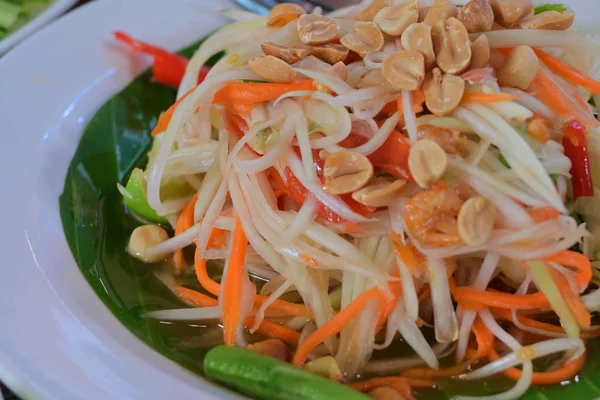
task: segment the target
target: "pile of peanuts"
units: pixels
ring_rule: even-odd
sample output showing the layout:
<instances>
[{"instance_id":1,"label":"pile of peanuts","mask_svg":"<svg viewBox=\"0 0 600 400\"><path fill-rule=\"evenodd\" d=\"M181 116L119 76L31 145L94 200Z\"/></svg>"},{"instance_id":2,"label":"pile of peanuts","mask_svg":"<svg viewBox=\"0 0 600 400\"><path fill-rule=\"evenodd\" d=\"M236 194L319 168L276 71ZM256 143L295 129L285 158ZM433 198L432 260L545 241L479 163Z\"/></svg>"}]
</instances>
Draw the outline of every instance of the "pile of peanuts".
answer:
<instances>
[{"instance_id":1,"label":"pile of peanuts","mask_svg":"<svg viewBox=\"0 0 600 400\"><path fill-rule=\"evenodd\" d=\"M360 22L351 32L344 34L337 20L322 15L308 14L297 4L283 3L273 8L268 17L267 26L274 29L293 23L297 26L298 39L303 45L293 48L266 42L260 44L265 55L249 61L250 68L262 78L270 82L288 83L296 78L296 70L290 65L312 55L334 66L334 72L342 79L347 78L344 62L381 51L386 41L398 39L403 49L386 55L381 69L370 71L357 85L358 89L376 86L386 82L398 89L413 91L423 88L428 109L435 115L445 115L451 112L459 103L465 90L465 81L459 76L466 71L487 66L490 61L490 50L485 32L501 29L539 29L566 30L573 24L574 15L570 12L547 11L534 15L531 0L472 0L462 7L457 7L451 0L435 0L430 8L420 8L417 0L409 0L399 5L389 6L385 0L376 0L358 15ZM516 46L497 69L497 77L500 85L527 89L539 68L537 58L529 46Z\"/></svg>"}]
</instances>

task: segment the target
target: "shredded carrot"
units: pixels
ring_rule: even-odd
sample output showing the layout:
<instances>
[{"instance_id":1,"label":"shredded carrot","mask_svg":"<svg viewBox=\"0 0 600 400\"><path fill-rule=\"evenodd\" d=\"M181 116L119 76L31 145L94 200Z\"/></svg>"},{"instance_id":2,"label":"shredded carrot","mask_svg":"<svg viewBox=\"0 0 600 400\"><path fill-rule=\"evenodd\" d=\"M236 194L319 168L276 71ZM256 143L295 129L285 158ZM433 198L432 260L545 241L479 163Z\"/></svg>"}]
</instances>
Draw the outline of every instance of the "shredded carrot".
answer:
<instances>
[{"instance_id":1,"label":"shredded carrot","mask_svg":"<svg viewBox=\"0 0 600 400\"><path fill-rule=\"evenodd\" d=\"M219 296L220 292L220 284L211 279L207 272L205 260L199 258L199 249L196 247L195 260L195 270L197 278L204 289L215 296ZM267 308L272 311L276 311L288 315L308 317L312 317L312 313L305 305L292 303L277 299ZM256 294L254 305L260 306L269 299L264 295Z\"/></svg>"},{"instance_id":2,"label":"shredded carrot","mask_svg":"<svg viewBox=\"0 0 600 400\"><path fill-rule=\"evenodd\" d=\"M378 387L385 386L395 386L399 383L406 384L411 387L420 388L431 388L436 386L436 382L425 379L418 379L403 377L389 376L391 377L382 377L372 378L365 381L355 382L349 385L349 386L358 391L367 392Z\"/></svg>"},{"instance_id":3,"label":"shredded carrot","mask_svg":"<svg viewBox=\"0 0 600 400\"><path fill-rule=\"evenodd\" d=\"M254 109L255 105L250 103L234 103L229 105L230 108L237 114L241 116L246 116L250 115L251 111Z\"/></svg>"},{"instance_id":4,"label":"shredded carrot","mask_svg":"<svg viewBox=\"0 0 600 400\"><path fill-rule=\"evenodd\" d=\"M429 284L425 284L418 295L418 299L419 303L420 303L429 298L431 293L431 289Z\"/></svg>"},{"instance_id":5,"label":"shredded carrot","mask_svg":"<svg viewBox=\"0 0 600 400\"><path fill-rule=\"evenodd\" d=\"M418 90L411 92L412 100L412 106L411 108L414 113L418 113L423 111L423 104L425 101L425 97L423 89L419 88ZM395 112L397 110L400 115L404 115L403 102L402 97L399 97L396 103L396 107L392 110Z\"/></svg>"},{"instance_id":6,"label":"shredded carrot","mask_svg":"<svg viewBox=\"0 0 600 400\"><path fill-rule=\"evenodd\" d=\"M592 278L592 268L590 260L582 254L574 251L565 250L543 259L545 261L554 262L566 266L576 268L577 272L575 279L576 283L579 285L580 290L584 290L589 284Z\"/></svg>"},{"instance_id":7,"label":"shredded carrot","mask_svg":"<svg viewBox=\"0 0 600 400\"><path fill-rule=\"evenodd\" d=\"M477 353L476 358L479 359L487 356L493 348L494 342L494 336L484 323L483 323L479 317L474 321L472 329L475 335L477 343Z\"/></svg>"},{"instance_id":8,"label":"shredded carrot","mask_svg":"<svg viewBox=\"0 0 600 400\"><path fill-rule=\"evenodd\" d=\"M379 288L375 287L363 293L346 307L342 309L339 313L320 327L312 334L306 338L304 342L300 344L294 356L293 361L293 365L302 365L310 354L320 343L337 334L349 323L362 312L369 302L374 301L387 301L385 292L382 292ZM396 285L397 287L397 282L393 282L389 286Z\"/></svg>"},{"instance_id":9,"label":"shredded carrot","mask_svg":"<svg viewBox=\"0 0 600 400\"><path fill-rule=\"evenodd\" d=\"M269 305L268 310L280 312L287 315L291 315L312 318L312 312L305 305L301 304L296 304L281 300L276 300L271 304ZM260 306L268 300L268 296L257 295L254 303L258 306Z\"/></svg>"},{"instance_id":10,"label":"shredded carrot","mask_svg":"<svg viewBox=\"0 0 600 400\"><path fill-rule=\"evenodd\" d=\"M589 131L600 127L600 123L595 118L585 103L582 104L582 99L577 99L579 96L573 92L570 96L559 86L544 72L540 70L536 75L528 91L534 94L540 100L550 108L557 114L566 120L576 120L582 123Z\"/></svg>"},{"instance_id":11,"label":"shredded carrot","mask_svg":"<svg viewBox=\"0 0 600 400\"><path fill-rule=\"evenodd\" d=\"M200 283L205 290L212 294L216 296L220 296L220 284L211 279L207 272L206 263L205 259L199 259L199 250L197 246L195 254L195 270L197 278Z\"/></svg>"},{"instance_id":12,"label":"shredded carrot","mask_svg":"<svg viewBox=\"0 0 600 400\"><path fill-rule=\"evenodd\" d=\"M255 331L267 337L276 338L293 345L297 345L300 338L300 333L284 326L264 319ZM204 294L187 288L182 286L175 286L174 292L181 301L186 304L193 307L203 307L218 306L218 301L217 300ZM245 327L252 327L255 322L255 317L247 317L244 322Z\"/></svg>"},{"instance_id":13,"label":"shredded carrot","mask_svg":"<svg viewBox=\"0 0 600 400\"><path fill-rule=\"evenodd\" d=\"M470 355L469 359L447 368L436 369L426 368L414 368L404 371L400 376L407 377L424 377L428 378L441 377L450 377L458 375L462 373L470 366L477 361L487 357L493 348L494 336L478 317L474 322L472 330L475 335L477 345L477 349L474 354Z\"/></svg>"},{"instance_id":14,"label":"shredded carrot","mask_svg":"<svg viewBox=\"0 0 600 400\"><path fill-rule=\"evenodd\" d=\"M585 353L583 355L574 360L569 361L556 370L545 372L534 372L532 375L532 384L543 385L555 384L569 379L576 375L578 371L582 368L585 360ZM503 374L514 380L518 380L522 376L522 371L516 368L510 368L503 371ZM498 360L500 357L493 347L488 357L492 362Z\"/></svg>"},{"instance_id":15,"label":"shredded carrot","mask_svg":"<svg viewBox=\"0 0 600 400\"><path fill-rule=\"evenodd\" d=\"M342 233L351 234L355 234L368 232L366 230L359 227L358 224L350 222L345 222L341 225L345 228L344 229Z\"/></svg>"},{"instance_id":16,"label":"shredded carrot","mask_svg":"<svg viewBox=\"0 0 600 400\"><path fill-rule=\"evenodd\" d=\"M239 218L237 218L233 236L233 240L228 268L225 276L224 291L227 294L222 302L222 310L223 328L225 345L234 346L236 342L238 328L240 324L242 316L241 309L243 277L245 271L244 266L248 243Z\"/></svg>"},{"instance_id":17,"label":"shredded carrot","mask_svg":"<svg viewBox=\"0 0 600 400\"><path fill-rule=\"evenodd\" d=\"M299 342L300 337L300 333L277 323L272 322L265 319L263 320L255 332L257 332L265 336L278 339L290 344L295 345ZM250 327L254 325L255 319L254 317L249 317L245 319L245 326Z\"/></svg>"},{"instance_id":18,"label":"shredded carrot","mask_svg":"<svg viewBox=\"0 0 600 400\"><path fill-rule=\"evenodd\" d=\"M258 103L275 100L284 94L293 91L312 91L316 90L312 80L302 80L295 82L285 83L230 82L216 93L213 103L218 104Z\"/></svg>"},{"instance_id":19,"label":"shredded carrot","mask_svg":"<svg viewBox=\"0 0 600 400\"><path fill-rule=\"evenodd\" d=\"M564 300L567 306L580 326L584 328L589 328L591 324L591 314L580 299L578 293L574 293L566 278L553 268L548 268L549 272Z\"/></svg>"},{"instance_id":20,"label":"shredded carrot","mask_svg":"<svg viewBox=\"0 0 600 400\"><path fill-rule=\"evenodd\" d=\"M173 290L174 292L181 301L186 304L195 307L202 307L215 306L219 303L217 300L204 294L188 288L181 286L175 286Z\"/></svg>"},{"instance_id":21,"label":"shredded carrot","mask_svg":"<svg viewBox=\"0 0 600 400\"><path fill-rule=\"evenodd\" d=\"M560 212L556 208L549 206L544 206L546 207L533 208L526 210L535 223L540 223L549 220L555 219L560 216Z\"/></svg>"},{"instance_id":22,"label":"shredded carrot","mask_svg":"<svg viewBox=\"0 0 600 400\"><path fill-rule=\"evenodd\" d=\"M596 94L600 92L600 83L589 76L580 71L576 68L544 51L540 49L532 48L541 61L556 74L584 88L593 94Z\"/></svg>"},{"instance_id":23,"label":"shredded carrot","mask_svg":"<svg viewBox=\"0 0 600 400\"><path fill-rule=\"evenodd\" d=\"M402 287L400 282L395 282L390 284L390 288L393 292L393 297L387 300L380 309L378 318L376 326L376 331L377 333L381 330L391 314L395 308L397 304L401 294Z\"/></svg>"},{"instance_id":24,"label":"shredded carrot","mask_svg":"<svg viewBox=\"0 0 600 400\"><path fill-rule=\"evenodd\" d=\"M465 93L462 98L461 103L472 103L487 104L501 102L511 101L522 96L517 94L497 93Z\"/></svg>"},{"instance_id":25,"label":"shredded carrot","mask_svg":"<svg viewBox=\"0 0 600 400\"><path fill-rule=\"evenodd\" d=\"M428 273L428 269L423 256L414 245L406 246L400 237L396 232L391 231L390 235L392 242L392 247L395 253L413 276L422 279L426 277Z\"/></svg>"},{"instance_id":26,"label":"shredded carrot","mask_svg":"<svg viewBox=\"0 0 600 400\"><path fill-rule=\"evenodd\" d=\"M540 321L521 315L517 314L516 319L523 325L534 328L551 332L564 334L565 332L563 328L552 324ZM505 309L493 308L491 310L496 317L507 321L513 321L512 314L509 310ZM600 329L595 329L591 330L581 330L581 338L586 339L596 338L596 337L600 336Z\"/></svg>"},{"instance_id":27,"label":"shredded carrot","mask_svg":"<svg viewBox=\"0 0 600 400\"><path fill-rule=\"evenodd\" d=\"M155 136L161 133L166 130L170 122L174 112L178 105L190 94L196 89L196 86L187 92L172 105L163 113L160 116L157 124L152 131L151 135Z\"/></svg>"},{"instance_id":28,"label":"shredded carrot","mask_svg":"<svg viewBox=\"0 0 600 400\"><path fill-rule=\"evenodd\" d=\"M208 248L220 248L224 246L225 244L225 231L221 229L217 228L213 228L209 237L208 242Z\"/></svg>"},{"instance_id":29,"label":"shredded carrot","mask_svg":"<svg viewBox=\"0 0 600 400\"><path fill-rule=\"evenodd\" d=\"M543 293L539 292L534 294L521 295L492 291L482 291L467 287L456 287L453 294L457 302L466 309L475 311L479 311L487 307L491 307L523 310L542 309L546 309L550 307L548 300Z\"/></svg>"},{"instance_id":30,"label":"shredded carrot","mask_svg":"<svg viewBox=\"0 0 600 400\"><path fill-rule=\"evenodd\" d=\"M198 194L195 194L190 202L186 206L180 214L176 223L175 232L176 236L184 232L191 227L194 223L194 208L198 198ZM175 251L174 256L175 273L178 275L180 274L183 268L183 249L181 248Z\"/></svg>"},{"instance_id":31,"label":"shredded carrot","mask_svg":"<svg viewBox=\"0 0 600 400\"><path fill-rule=\"evenodd\" d=\"M249 130L248 126L245 120L239 115L234 112L229 108L225 108L225 122L226 126L229 131L235 133L239 137L244 136Z\"/></svg>"},{"instance_id":32,"label":"shredded carrot","mask_svg":"<svg viewBox=\"0 0 600 400\"><path fill-rule=\"evenodd\" d=\"M516 319L524 325L534 328L551 332L560 333L564 333L564 329L561 327L553 325L549 323L538 321L534 319L521 315L516 314ZM512 314L510 310L506 309L496 308L492 308L491 310L493 314L497 317L507 321L512 321Z\"/></svg>"}]
</instances>

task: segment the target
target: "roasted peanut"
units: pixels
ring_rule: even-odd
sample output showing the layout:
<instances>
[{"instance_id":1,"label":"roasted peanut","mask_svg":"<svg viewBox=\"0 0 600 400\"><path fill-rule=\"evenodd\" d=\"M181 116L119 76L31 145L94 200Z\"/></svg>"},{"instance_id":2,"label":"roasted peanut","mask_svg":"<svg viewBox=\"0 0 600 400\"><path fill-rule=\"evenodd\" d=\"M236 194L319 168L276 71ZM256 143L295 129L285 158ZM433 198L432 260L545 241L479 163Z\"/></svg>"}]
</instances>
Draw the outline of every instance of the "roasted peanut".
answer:
<instances>
[{"instance_id":1,"label":"roasted peanut","mask_svg":"<svg viewBox=\"0 0 600 400\"><path fill-rule=\"evenodd\" d=\"M378 86L384 84L386 80L381 69L377 69L379 70L374 70L367 73L364 77L360 79L356 85L357 88L359 89Z\"/></svg>"},{"instance_id":2,"label":"roasted peanut","mask_svg":"<svg viewBox=\"0 0 600 400\"><path fill-rule=\"evenodd\" d=\"M334 75L342 80L346 81L348 77L348 67L341 61L336 63L330 68L329 73ZM314 84L316 90L324 92L330 94L334 93L330 88L319 81L315 81ZM324 158L326 157L321 157Z\"/></svg>"},{"instance_id":3,"label":"roasted peanut","mask_svg":"<svg viewBox=\"0 0 600 400\"><path fill-rule=\"evenodd\" d=\"M336 21L331 18L314 14L313 14L299 16L297 28L299 38L305 45L320 45L328 43L339 37L339 27Z\"/></svg>"},{"instance_id":4,"label":"roasted peanut","mask_svg":"<svg viewBox=\"0 0 600 400\"><path fill-rule=\"evenodd\" d=\"M426 6L428 7L419 7L418 23L419 22L424 22L425 19L428 12L430 8L430 6Z\"/></svg>"},{"instance_id":5,"label":"roasted peanut","mask_svg":"<svg viewBox=\"0 0 600 400\"><path fill-rule=\"evenodd\" d=\"M332 65L336 63L345 61L350 51L345 46L337 44L327 44L322 46L312 48L312 54L316 57Z\"/></svg>"},{"instance_id":6,"label":"roasted peanut","mask_svg":"<svg viewBox=\"0 0 600 400\"><path fill-rule=\"evenodd\" d=\"M421 53L416 51L405 50L388 55L384 61L382 68L382 72L386 80L395 87L406 90L417 90L422 84L425 74L425 61L424 57Z\"/></svg>"},{"instance_id":7,"label":"roasted peanut","mask_svg":"<svg viewBox=\"0 0 600 400\"><path fill-rule=\"evenodd\" d=\"M424 83L423 88L427 107L434 115L446 115L455 109L461 101L465 88L465 83L463 79L457 76L449 74L442 74L439 68L434 68L431 74L428 75Z\"/></svg>"},{"instance_id":8,"label":"roasted peanut","mask_svg":"<svg viewBox=\"0 0 600 400\"><path fill-rule=\"evenodd\" d=\"M489 63L491 53L490 52L489 42L486 35L482 34L472 43L471 48L472 55L471 59L470 68L472 69L481 68L487 65L488 61Z\"/></svg>"},{"instance_id":9,"label":"roasted peanut","mask_svg":"<svg viewBox=\"0 0 600 400\"><path fill-rule=\"evenodd\" d=\"M469 33L473 33L486 32L491 30L494 23L494 14L488 0L472 0L462 7L461 7L458 13L458 19L462 22Z\"/></svg>"},{"instance_id":10,"label":"roasted peanut","mask_svg":"<svg viewBox=\"0 0 600 400\"><path fill-rule=\"evenodd\" d=\"M364 57L367 54L380 50L384 44L384 37L377 25L371 22L366 22L357 25L353 32L348 34L341 38L340 42L346 47Z\"/></svg>"},{"instance_id":11,"label":"roasted peanut","mask_svg":"<svg viewBox=\"0 0 600 400\"><path fill-rule=\"evenodd\" d=\"M342 151L331 154L326 158L323 169L323 175L325 179L324 190L328 193L335 195L350 193L360 189L367 185L373 175L374 171L373 166L367 157L359 153L348 151Z\"/></svg>"},{"instance_id":12,"label":"roasted peanut","mask_svg":"<svg viewBox=\"0 0 600 400\"><path fill-rule=\"evenodd\" d=\"M429 25L422 23L414 23L406 28L401 37L401 43L404 49L407 50L419 51L424 55L425 61L425 70L431 70L435 65L435 57L431 35L431 28Z\"/></svg>"},{"instance_id":13,"label":"roasted peanut","mask_svg":"<svg viewBox=\"0 0 600 400\"><path fill-rule=\"evenodd\" d=\"M457 220L458 233L461 238L467 245L476 246L483 244L487 241L493 229L496 218L496 209L492 203L485 198L480 196L476 196L471 198L464 203L459 212Z\"/></svg>"},{"instance_id":14,"label":"roasted peanut","mask_svg":"<svg viewBox=\"0 0 600 400\"><path fill-rule=\"evenodd\" d=\"M471 60L471 49L469 35L463 24L455 18L439 21L432 29L432 39L436 56L436 61L440 69L447 73L458 74L464 71L468 67Z\"/></svg>"},{"instance_id":15,"label":"roasted peanut","mask_svg":"<svg viewBox=\"0 0 600 400\"><path fill-rule=\"evenodd\" d=\"M535 29L558 30L565 30L571 27L574 21L574 14L571 12L560 13L556 11L547 11L539 14L530 16L522 20L520 24L522 29Z\"/></svg>"},{"instance_id":16,"label":"roasted peanut","mask_svg":"<svg viewBox=\"0 0 600 400\"><path fill-rule=\"evenodd\" d=\"M550 138L551 128L545 118L538 116L534 116L527 125L527 130L528 134L543 143L546 143Z\"/></svg>"},{"instance_id":17,"label":"roasted peanut","mask_svg":"<svg viewBox=\"0 0 600 400\"><path fill-rule=\"evenodd\" d=\"M510 28L516 25L533 11L532 0L488 0L494 13L495 22L496 22L505 28Z\"/></svg>"},{"instance_id":18,"label":"roasted peanut","mask_svg":"<svg viewBox=\"0 0 600 400\"><path fill-rule=\"evenodd\" d=\"M377 400L409 400L407 397L394 388L389 386L380 386L368 392L368 394L372 399ZM407 387L408 391L410 391L410 387Z\"/></svg>"},{"instance_id":19,"label":"roasted peanut","mask_svg":"<svg viewBox=\"0 0 600 400\"><path fill-rule=\"evenodd\" d=\"M443 176L447 169L448 163L447 155L441 147L434 141L427 139L420 139L410 148L408 163L411 174L417 184L423 188L427 188L434 184Z\"/></svg>"},{"instance_id":20,"label":"roasted peanut","mask_svg":"<svg viewBox=\"0 0 600 400\"><path fill-rule=\"evenodd\" d=\"M435 0L432 5L429 9L425 18L424 23L433 26L437 24L440 20L446 19L457 16L458 10L456 6L453 1L449 0Z\"/></svg>"},{"instance_id":21,"label":"roasted peanut","mask_svg":"<svg viewBox=\"0 0 600 400\"><path fill-rule=\"evenodd\" d=\"M284 26L288 23L294 20L300 16L306 14L306 12L303 8L296 4L290 3L281 3L272 8L269 13L267 17L267 27L271 28L275 28Z\"/></svg>"},{"instance_id":22,"label":"roasted peanut","mask_svg":"<svg viewBox=\"0 0 600 400\"><path fill-rule=\"evenodd\" d=\"M248 61L248 65L250 69L262 78L270 82L283 83L289 82L295 79L296 75L296 71L291 66L281 59L268 55L270 56L265 56L257 57Z\"/></svg>"},{"instance_id":23,"label":"roasted peanut","mask_svg":"<svg viewBox=\"0 0 600 400\"><path fill-rule=\"evenodd\" d=\"M261 48L265 54L276 57L284 61L289 64L293 64L297 62L311 54L310 49L296 48L292 48L281 46L271 42L261 42Z\"/></svg>"},{"instance_id":24,"label":"roasted peanut","mask_svg":"<svg viewBox=\"0 0 600 400\"><path fill-rule=\"evenodd\" d=\"M256 353L272 357L281 361L288 362L291 360L292 356L291 352L285 343L278 339L270 339L263 341L252 344L247 345L247 349Z\"/></svg>"},{"instance_id":25,"label":"roasted peanut","mask_svg":"<svg viewBox=\"0 0 600 400\"><path fill-rule=\"evenodd\" d=\"M529 87L539 69L539 64L537 56L531 47L525 45L521 45L513 48L497 72L498 83L502 86L516 87L525 90Z\"/></svg>"},{"instance_id":26,"label":"roasted peanut","mask_svg":"<svg viewBox=\"0 0 600 400\"><path fill-rule=\"evenodd\" d=\"M384 177L379 177L374 179L365 187L352 193L352 198L356 201L367 206L380 207L386 206L393 202L396 197L401 193L403 188L408 183L404 180L400 180Z\"/></svg>"},{"instance_id":27,"label":"roasted peanut","mask_svg":"<svg viewBox=\"0 0 600 400\"><path fill-rule=\"evenodd\" d=\"M157 225L144 225L137 227L132 233L127 248L128 253L132 256L146 263L151 263L160 261L165 259L168 254L153 254L148 252L148 250L169 239L169 236L164 229Z\"/></svg>"},{"instance_id":28,"label":"roasted peanut","mask_svg":"<svg viewBox=\"0 0 600 400\"><path fill-rule=\"evenodd\" d=\"M375 0L366 8L358 15L358 20L365 22L372 22L376 14L382 9L387 6L386 0Z\"/></svg>"},{"instance_id":29,"label":"roasted peanut","mask_svg":"<svg viewBox=\"0 0 600 400\"><path fill-rule=\"evenodd\" d=\"M349 73L347 67L344 63L340 61L341 62L337 62L332 66L331 70L333 73L335 75L342 80L346 81L348 78Z\"/></svg>"},{"instance_id":30,"label":"roasted peanut","mask_svg":"<svg viewBox=\"0 0 600 400\"><path fill-rule=\"evenodd\" d=\"M343 373L342 373L336 360L333 356L324 356L316 359L307 363L305 367L308 370L332 380L339 382L342 382L344 379Z\"/></svg>"},{"instance_id":31,"label":"roasted peanut","mask_svg":"<svg viewBox=\"0 0 600 400\"><path fill-rule=\"evenodd\" d=\"M380 10L375 16L373 21L384 33L394 36L399 36L410 24L418 22L419 7L416 0L409 0L399 5L386 7Z\"/></svg>"}]
</instances>

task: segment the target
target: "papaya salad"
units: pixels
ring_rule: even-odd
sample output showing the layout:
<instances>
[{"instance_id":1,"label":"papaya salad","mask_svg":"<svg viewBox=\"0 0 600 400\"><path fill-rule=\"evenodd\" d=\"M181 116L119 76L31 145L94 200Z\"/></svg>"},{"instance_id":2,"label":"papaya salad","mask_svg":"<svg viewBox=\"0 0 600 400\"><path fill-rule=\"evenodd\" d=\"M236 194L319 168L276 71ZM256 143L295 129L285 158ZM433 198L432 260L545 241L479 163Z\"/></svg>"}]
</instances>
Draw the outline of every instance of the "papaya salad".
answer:
<instances>
[{"instance_id":1,"label":"papaya salad","mask_svg":"<svg viewBox=\"0 0 600 400\"><path fill-rule=\"evenodd\" d=\"M219 29L203 42L190 60L117 31L116 40L152 57L155 81L178 88L177 101L158 118L146 169L135 169L125 187L119 186L127 207L146 223L134 229L126 251L147 263L162 263L155 276L188 308L150 312L146 317L162 320L215 320L222 328L222 345L209 352L204 362L206 375L250 395L263 399L412 398L414 391L442 388L451 381L474 382L504 375L514 382L507 391L489 394L486 399L516 399L532 386L564 383L578 374L588 355L588 341L600 335L596 314L600 306L600 201L592 180L600 176L600 125L595 104L600 100L600 48L594 38L573 30L574 12L559 4L533 6L530 0L474 0L459 6L448 0L420 1L374 0L343 8L324 16L318 7L310 15L294 3L279 4L265 17L237 10L224 12L236 22ZM394 357L389 349L401 343L411 347L412 356ZM216 54L223 55L211 69L205 65ZM457 393L456 399L477 398Z\"/></svg>"}]
</instances>

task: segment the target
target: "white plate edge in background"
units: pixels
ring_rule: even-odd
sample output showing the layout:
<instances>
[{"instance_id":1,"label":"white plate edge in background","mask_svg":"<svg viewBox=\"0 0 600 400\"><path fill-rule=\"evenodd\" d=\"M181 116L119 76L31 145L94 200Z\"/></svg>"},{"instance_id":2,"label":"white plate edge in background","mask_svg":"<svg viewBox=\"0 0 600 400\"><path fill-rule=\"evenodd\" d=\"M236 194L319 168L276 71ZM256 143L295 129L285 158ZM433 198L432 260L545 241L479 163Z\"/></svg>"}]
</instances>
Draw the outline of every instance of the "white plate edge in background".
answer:
<instances>
[{"instance_id":1,"label":"white plate edge in background","mask_svg":"<svg viewBox=\"0 0 600 400\"><path fill-rule=\"evenodd\" d=\"M0 40L0 56L4 53L8 51L20 42L39 29L60 15L77 2L77 0L57 0L35 17L30 20L18 29L5 37L4 39Z\"/></svg>"}]
</instances>

